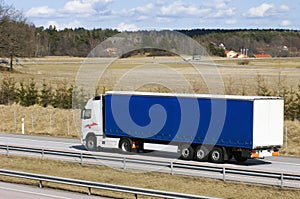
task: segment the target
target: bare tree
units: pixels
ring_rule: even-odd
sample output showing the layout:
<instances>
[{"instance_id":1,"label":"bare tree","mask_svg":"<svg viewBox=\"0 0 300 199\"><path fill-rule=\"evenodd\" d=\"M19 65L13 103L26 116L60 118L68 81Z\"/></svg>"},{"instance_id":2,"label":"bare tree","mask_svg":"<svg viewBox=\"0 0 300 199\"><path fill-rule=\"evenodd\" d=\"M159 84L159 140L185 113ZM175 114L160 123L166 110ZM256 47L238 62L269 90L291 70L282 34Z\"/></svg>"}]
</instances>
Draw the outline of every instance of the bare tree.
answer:
<instances>
[{"instance_id":1,"label":"bare tree","mask_svg":"<svg viewBox=\"0 0 300 199\"><path fill-rule=\"evenodd\" d=\"M35 27L32 25L28 24L25 18L21 12L17 10L12 6L5 5L3 0L1 0L0 3L0 56L9 57L10 59L10 65L11 71L13 66L13 58L16 56L32 56L34 47Z\"/></svg>"}]
</instances>

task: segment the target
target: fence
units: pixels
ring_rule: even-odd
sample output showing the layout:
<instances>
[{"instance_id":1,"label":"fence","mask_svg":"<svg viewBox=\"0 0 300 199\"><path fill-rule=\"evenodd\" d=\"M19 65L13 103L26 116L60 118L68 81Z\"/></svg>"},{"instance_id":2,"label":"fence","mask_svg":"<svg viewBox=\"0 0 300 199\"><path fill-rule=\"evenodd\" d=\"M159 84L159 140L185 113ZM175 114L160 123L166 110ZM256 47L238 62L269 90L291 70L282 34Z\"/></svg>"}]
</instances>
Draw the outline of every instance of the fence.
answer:
<instances>
[{"instance_id":1,"label":"fence","mask_svg":"<svg viewBox=\"0 0 300 199\"><path fill-rule=\"evenodd\" d=\"M60 184L70 185L84 187L88 188L88 194L91 195L92 193L92 189L101 189L115 192L119 192L133 194L135 197L137 199L139 194L140 195L163 198L178 199L212 199L214 198L203 196L195 195L163 191L150 189L138 188L134 187L111 184L96 182L80 180L67 178L57 177L38 174L29 173L13 171L0 169L0 175L22 178L39 181L39 187L43 189L43 182L59 183Z\"/></svg>"},{"instance_id":2,"label":"fence","mask_svg":"<svg viewBox=\"0 0 300 199\"><path fill-rule=\"evenodd\" d=\"M10 106L0 106L0 132L17 133L22 133L22 118L24 118L24 127L25 134L48 135L61 136L74 137L78 137L80 130L80 110L73 110L57 109L49 107L45 108L39 106L23 107L19 105L14 105Z\"/></svg>"},{"instance_id":3,"label":"fence","mask_svg":"<svg viewBox=\"0 0 300 199\"><path fill-rule=\"evenodd\" d=\"M9 151L16 151L20 152L29 153L41 154L41 158L47 155L51 155L67 157L71 157L71 161L88 164L87 160L94 160L111 161L118 162L119 168L128 169L131 164L135 164L132 168L136 168L136 164L137 164L148 166L164 166L170 169L166 172L168 172L172 175L181 173L177 169L184 169L185 173L189 172L195 175L199 176L197 172L202 171L208 172L207 176L212 177L212 174L221 174L216 177L224 181L229 180L234 180L238 181L238 178L243 177L247 177L245 182L249 182L256 183L273 185L278 186L278 185L282 188L287 187L291 187L300 188L300 174L283 173L277 172L273 172L258 170L248 170L235 168L231 168L220 165L215 166L213 165L192 165L187 162L186 164L173 162L169 162L150 160L143 160L135 158L121 157L108 156L102 155L97 155L86 152L87 153L80 153L76 152L55 150L23 147L17 146L0 145L0 149L5 150L8 156L11 152ZM104 163L97 161L93 163L100 165ZM257 179L258 177L266 181L260 181ZM234 178L229 178L229 175L234 175ZM254 181L250 181L250 177L253 177ZM75 157L78 160L74 160Z\"/></svg>"}]
</instances>

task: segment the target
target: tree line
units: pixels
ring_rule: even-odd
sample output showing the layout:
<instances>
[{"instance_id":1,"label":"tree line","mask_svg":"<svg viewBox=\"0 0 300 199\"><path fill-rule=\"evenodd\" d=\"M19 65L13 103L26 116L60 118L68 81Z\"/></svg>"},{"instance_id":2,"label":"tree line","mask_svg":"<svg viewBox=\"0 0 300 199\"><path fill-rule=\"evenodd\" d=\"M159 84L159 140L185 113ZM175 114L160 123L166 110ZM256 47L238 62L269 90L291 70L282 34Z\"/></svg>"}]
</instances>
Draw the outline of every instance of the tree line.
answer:
<instances>
[{"instance_id":1,"label":"tree line","mask_svg":"<svg viewBox=\"0 0 300 199\"><path fill-rule=\"evenodd\" d=\"M83 28L67 28L63 30L57 30L56 26L42 27L35 27L35 25L27 21L23 14L11 6L6 5L2 0L0 0L0 57L8 57L12 55L22 57L59 56L78 56L83 57L87 56L92 49L106 39L119 33L117 29L103 29L99 28L91 30L87 30ZM224 44L227 50L234 50L238 52L242 49L248 49L248 55L252 55L258 53L268 53L275 57L294 56L300 56L299 50L300 48L300 32L296 30L274 29L234 29L230 30L218 29L194 29L190 30L176 30L191 37L205 47L211 55L224 56L224 49L217 48L220 43ZM172 46L172 38L164 40L167 46ZM216 47L210 45L213 43Z\"/></svg>"},{"instance_id":2,"label":"tree line","mask_svg":"<svg viewBox=\"0 0 300 199\"><path fill-rule=\"evenodd\" d=\"M77 88L72 84L67 84L67 82L57 82L56 84L52 84L49 82L43 81L43 82L40 88L38 88L37 84L33 78L27 81L22 81L17 83L13 77L9 76L5 76L1 82L0 93L0 104L6 105L10 105L14 103L19 104L26 107L34 105L39 105L43 107L51 106L55 108L67 109L76 108L82 108L86 101L87 97L83 93L81 89Z\"/></svg>"},{"instance_id":3,"label":"tree line","mask_svg":"<svg viewBox=\"0 0 300 199\"><path fill-rule=\"evenodd\" d=\"M43 81L42 85L38 88L37 84L34 79L23 81L17 83L13 77L9 76L5 76L0 84L0 104L6 105L10 105L14 103L19 104L26 107L34 105L39 105L43 107L51 106L55 108L67 109L76 108L80 109L83 108L89 96L85 96L83 90L79 88L77 88L72 84L67 84L67 82L57 82L55 85L50 82ZM280 90L273 89L267 84L265 80L262 76L258 75L257 78L257 89L255 94L259 96L281 96L284 100L284 115L285 119L290 120L300 120L300 83L296 89L289 87L285 86L281 86ZM227 88L227 94L235 94L230 91L230 88ZM107 89L104 87L103 92ZM242 93L245 95L247 93Z\"/></svg>"}]
</instances>

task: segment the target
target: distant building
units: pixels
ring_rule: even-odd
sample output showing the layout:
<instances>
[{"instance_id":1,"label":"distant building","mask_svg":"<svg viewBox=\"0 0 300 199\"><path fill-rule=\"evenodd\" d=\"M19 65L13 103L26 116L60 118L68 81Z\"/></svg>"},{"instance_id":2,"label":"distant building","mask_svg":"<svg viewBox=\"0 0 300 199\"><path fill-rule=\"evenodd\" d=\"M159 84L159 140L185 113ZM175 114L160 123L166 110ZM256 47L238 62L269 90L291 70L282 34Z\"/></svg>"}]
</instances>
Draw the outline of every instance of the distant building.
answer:
<instances>
[{"instance_id":1,"label":"distant building","mask_svg":"<svg viewBox=\"0 0 300 199\"><path fill-rule=\"evenodd\" d=\"M269 54L254 54L253 56L256 58L271 58L273 57Z\"/></svg>"},{"instance_id":2,"label":"distant building","mask_svg":"<svg viewBox=\"0 0 300 199\"><path fill-rule=\"evenodd\" d=\"M236 52L231 50L232 51L225 51L227 59L228 58L236 58L240 55Z\"/></svg>"}]
</instances>

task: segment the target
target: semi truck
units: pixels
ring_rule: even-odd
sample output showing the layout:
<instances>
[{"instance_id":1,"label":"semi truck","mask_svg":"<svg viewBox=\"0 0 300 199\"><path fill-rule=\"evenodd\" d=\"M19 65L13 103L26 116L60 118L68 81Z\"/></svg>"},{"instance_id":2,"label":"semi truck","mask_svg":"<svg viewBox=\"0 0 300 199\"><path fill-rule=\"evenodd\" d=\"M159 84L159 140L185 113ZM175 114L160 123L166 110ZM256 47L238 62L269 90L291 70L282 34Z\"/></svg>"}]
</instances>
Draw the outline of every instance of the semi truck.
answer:
<instances>
[{"instance_id":1,"label":"semi truck","mask_svg":"<svg viewBox=\"0 0 300 199\"><path fill-rule=\"evenodd\" d=\"M81 112L82 128L82 142L88 151L96 151L105 148L116 148L125 153L134 152L141 152L157 150L177 153L181 159L187 160L208 161L215 163L222 163L233 158L238 162L243 162L248 159L272 156L278 156L283 142L283 99L279 97L259 96L192 94L159 93L149 92L109 91L99 96L89 99L87 103Z\"/></svg>"}]
</instances>

